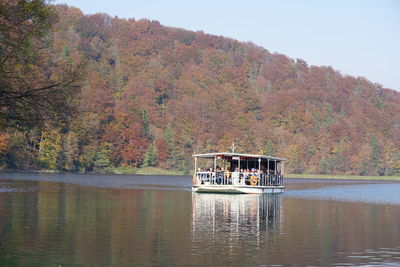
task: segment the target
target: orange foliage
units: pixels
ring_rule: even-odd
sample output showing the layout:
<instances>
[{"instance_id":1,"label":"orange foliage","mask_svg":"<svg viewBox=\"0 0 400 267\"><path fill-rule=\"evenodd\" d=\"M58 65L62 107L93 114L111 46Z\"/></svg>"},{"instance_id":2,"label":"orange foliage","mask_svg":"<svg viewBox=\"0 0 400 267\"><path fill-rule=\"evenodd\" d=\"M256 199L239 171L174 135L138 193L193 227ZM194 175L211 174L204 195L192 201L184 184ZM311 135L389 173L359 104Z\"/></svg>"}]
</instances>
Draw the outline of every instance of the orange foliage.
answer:
<instances>
[{"instance_id":1,"label":"orange foliage","mask_svg":"<svg viewBox=\"0 0 400 267\"><path fill-rule=\"evenodd\" d=\"M167 167L192 168L192 153L222 150L227 151L234 140L238 152L255 152L262 151L270 139L274 145L276 155L290 158L287 171L310 172L322 169L326 172L337 173L357 173L362 171L362 164L372 159L371 140L374 135L378 139L374 152L381 158L377 166L388 172L397 170L400 142L400 93L386 89L363 78L344 76L330 67L309 66L301 59L294 60L280 54L272 54L262 48L250 43L241 43L231 39L162 26L156 21L112 18L105 14L83 16L75 9L63 5L55 7L59 15L59 32L55 33L55 44L58 51L62 51L64 46L68 46L72 58L88 58L88 74L86 83L77 101L81 104L81 116L73 122L80 127L72 130L80 132L81 147L97 146L103 142L112 143L110 155L114 165L140 165L148 145L154 142L160 166ZM167 139L166 133L169 126L173 131ZM148 133L144 133L144 124L149 127ZM148 117L144 122L143 109Z\"/></svg>"},{"instance_id":2,"label":"orange foliage","mask_svg":"<svg viewBox=\"0 0 400 267\"><path fill-rule=\"evenodd\" d=\"M8 133L0 133L0 154L2 155L6 154L9 148L9 145L10 137Z\"/></svg>"}]
</instances>

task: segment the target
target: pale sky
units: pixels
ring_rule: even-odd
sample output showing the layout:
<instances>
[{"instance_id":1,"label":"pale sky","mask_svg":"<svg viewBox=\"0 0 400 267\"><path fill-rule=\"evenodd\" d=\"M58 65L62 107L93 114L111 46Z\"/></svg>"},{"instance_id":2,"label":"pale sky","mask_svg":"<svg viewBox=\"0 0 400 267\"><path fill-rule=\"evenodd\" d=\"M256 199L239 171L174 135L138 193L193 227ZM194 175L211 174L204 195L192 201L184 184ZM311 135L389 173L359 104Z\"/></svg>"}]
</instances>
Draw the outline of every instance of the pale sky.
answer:
<instances>
[{"instance_id":1,"label":"pale sky","mask_svg":"<svg viewBox=\"0 0 400 267\"><path fill-rule=\"evenodd\" d=\"M278 0L274 1L266 0L203 0L199 1L181 0L100 0L93 1L83 0L55 0L55 3L63 3L80 8L85 14L104 13L122 18L133 18L137 20L143 18L159 21L163 25L228 37L241 41L249 41L263 47L272 53L277 52L288 56L294 59L299 58L304 59L310 65L323 65L330 66L344 74L366 77L370 81L378 83L385 87L400 91L400 1L394 0L329 0L324 1L310 0L297 1L291 0Z\"/></svg>"}]
</instances>

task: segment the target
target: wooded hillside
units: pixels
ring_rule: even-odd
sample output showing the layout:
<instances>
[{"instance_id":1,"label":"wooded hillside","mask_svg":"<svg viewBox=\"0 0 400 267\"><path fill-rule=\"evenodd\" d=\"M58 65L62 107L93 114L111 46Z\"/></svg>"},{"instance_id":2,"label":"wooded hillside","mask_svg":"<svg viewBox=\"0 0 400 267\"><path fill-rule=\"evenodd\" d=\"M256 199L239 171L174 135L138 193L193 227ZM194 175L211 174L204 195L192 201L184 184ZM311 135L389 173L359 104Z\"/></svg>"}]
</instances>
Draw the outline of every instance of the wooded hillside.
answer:
<instances>
[{"instance_id":1,"label":"wooded hillside","mask_svg":"<svg viewBox=\"0 0 400 267\"><path fill-rule=\"evenodd\" d=\"M86 78L80 92L73 101L77 106L79 115L65 123L45 123L26 131L6 130L0 137L1 168L32 169L56 169L70 171L100 171L110 167L129 166L155 166L163 168L187 170L193 167L191 154L201 152L228 151L233 141L238 152L259 153L287 158L286 173L386 175L400 174L400 93L364 79L346 76L330 67L309 66L301 59L294 60L283 55L270 53L265 49L254 44L187 30L165 27L156 21L113 18L105 14L85 15L77 8L59 5L54 7L59 17L51 38L54 54L66 61L78 64L86 58Z\"/></svg>"}]
</instances>

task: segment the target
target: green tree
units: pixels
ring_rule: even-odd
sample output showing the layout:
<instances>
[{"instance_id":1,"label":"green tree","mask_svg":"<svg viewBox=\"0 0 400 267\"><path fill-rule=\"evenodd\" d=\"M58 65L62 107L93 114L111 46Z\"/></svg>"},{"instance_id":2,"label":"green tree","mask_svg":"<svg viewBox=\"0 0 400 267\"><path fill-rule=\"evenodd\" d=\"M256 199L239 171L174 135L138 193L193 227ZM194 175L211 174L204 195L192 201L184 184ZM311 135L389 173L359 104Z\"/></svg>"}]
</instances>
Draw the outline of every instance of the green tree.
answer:
<instances>
[{"instance_id":1,"label":"green tree","mask_svg":"<svg viewBox=\"0 0 400 267\"><path fill-rule=\"evenodd\" d=\"M110 151L111 150L107 147L110 146L106 144L106 145L101 146L99 150L96 153L93 160L94 170L101 170L107 168L111 166L110 155L109 157Z\"/></svg>"},{"instance_id":2,"label":"green tree","mask_svg":"<svg viewBox=\"0 0 400 267\"><path fill-rule=\"evenodd\" d=\"M77 134L71 131L63 135L62 145L62 149L60 157L59 168L64 170L71 171L76 170L78 166L79 158L79 147Z\"/></svg>"},{"instance_id":3,"label":"green tree","mask_svg":"<svg viewBox=\"0 0 400 267\"><path fill-rule=\"evenodd\" d=\"M10 137L9 143L9 147L8 152L3 156L5 157L1 160L6 163L6 167L10 169L25 169L26 167L26 163L31 156L30 154L31 152L27 146L23 134L18 132L16 133Z\"/></svg>"},{"instance_id":4,"label":"green tree","mask_svg":"<svg viewBox=\"0 0 400 267\"><path fill-rule=\"evenodd\" d=\"M323 157L321 160L320 158L319 165L319 173L322 174L329 174L328 165L325 159Z\"/></svg>"},{"instance_id":5,"label":"green tree","mask_svg":"<svg viewBox=\"0 0 400 267\"><path fill-rule=\"evenodd\" d=\"M58 168L58 162L60 154L62 148L61 143L61 135L58 130L50 130L52 131L47 131L42 134L42 139L40 143L39 153L38 160L42 168L54 170Z\"/></svg>"},{"instance_id":6,"label":"green tree","mask_svg":"<svg viewBox=\"0 0 400 267\"><path fill-rule=\"evenodd\" d=\"M175 147L174 132L171 125L169 124L168 124L165 130L165 138L167 142L169 150L172 151L176 148Z\"/></svg>"},{"instance_id":7,"label":"green tree","mask_svg":"<svg viewBox=\"0 0 400 267\"><path fill-rule=\"evenodd\" d=\"M149 120L147 112L144 108L142 108L141 113L143 129L144 136L147 138L151 137L150 136L149 121Z\"/></svg>"},{"instance_id":8,"label":"green tree","mask_svg":"<svg viewBox=\"0 0 400 267\"><path fill-rule=\"evenodd\" d=\"M93 145L87 145L89 146L84 146L82 149L81 154L79 158L79 169L81 172L92 171L94 168L94 163L96 156L96 147Z\"/></svg>"},{"instance_id":9,"label":"green tree","mask_svg":"<svg viewBox=\"0 0 400 267\"><path fill-rule=\"evenodd\" d=\"M156 166L157 164L158 159L157 156L157 152L153 144L151 142L148 147L146 153L145 153L142 166L145 167Z\"/></svg>"},{"instance_id":10,"label":"green tree","mask_svg":"<svg viewBox=\"0 0 400 267\"><path fill-rule=\"evenodd\" d=\"M168 124L166 127L164 135L166 141L168 146L169 155L168 157L167 164L170 169L179 168L182 166L178 166L179 156L177 155L175 138L175 134L171 124Z\"/></svg>"},{"instance_id":11,"label":"green tree","mask_svg":"<svg viewBox=\"0 0 400 267\"><path fill-rule=\"evenodd\" d=\"M380 153L376 136L374 136L376 135L372 136L370 144L371 150L371 171L375 174L377 174L379 165L380 165L381 161L380 157Z\"/></svg>"},{"instance_id":12,"label":"green tree","mask_svg":"<svg viewBox=\"0 0 400 267\"><path fill-rule=\"evenodd\" d=\"M264 155L269 156L275 156L275 152L276 154L273 143L271 140L268 140L262 152Z\"/></svg>"},{"instance_id":13,"label":"green tree","mask_svg":"<svg viewBox=\"0 0 400 267\"><path fill-rule=\"evenodd\" d=\"M359 170L358 168L359 175L371 175L370 170L369 162L368 162L364 160L362 161L361 162L359 166Z\"/></svg>"}]
</instances>

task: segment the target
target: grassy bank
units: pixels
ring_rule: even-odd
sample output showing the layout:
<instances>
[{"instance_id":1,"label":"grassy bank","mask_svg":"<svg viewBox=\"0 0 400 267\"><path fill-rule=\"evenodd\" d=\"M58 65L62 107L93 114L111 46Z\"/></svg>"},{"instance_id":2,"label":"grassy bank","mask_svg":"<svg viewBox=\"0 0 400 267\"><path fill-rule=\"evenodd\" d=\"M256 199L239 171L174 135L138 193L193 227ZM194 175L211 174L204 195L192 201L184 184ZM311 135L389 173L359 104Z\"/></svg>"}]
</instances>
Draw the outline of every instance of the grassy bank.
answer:
<instances>
[{"instance_id":1,"label":"grassy bank","mask_svg":"<svg viewBox=\"0 0 400 267\"><path fill-rule=\"evenodd\" d=\"M185 171L177 171L167 170L159 168L153 167L136 168L130 167L120 167L116 168L108 168L105 173L120 174L131 174L152 175L185 175Z\"/></svg>"},{"instance_id":2,"label":"grassy bank","mask_svg":"<svg viewBox=\"0 0 400 267\"><path fill-rule=\"evenodd\" d=\"M286 178L323 179L335 179L358 180L377 180L396 181L400 181L400 176L364 176L342 175L324 175L302 174L286 174L285 177ZM156 175L192 175L192 172L188 173L183 171L175 171L167 170L159 168L151 167L140 168L124 167L115 168L107 169L107 173L120 174L133 174Z\"/></svg>"},{"instance_id":3,"label":"grassy bank","mask_svg":"<svg viewBox=\"0 0 400 267\"><path fill-rule=\"evenodd\" d=\"M287 174L286 173L285 178L302 178L307 179L305 178L316 179L336 179L357 180L379 180L396 181L400 181L400 176L363 176L343 175L323 175L303 174Z\"/></svg>"}]
</instances>

